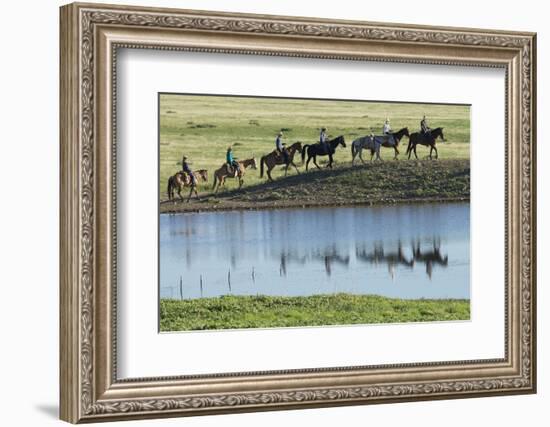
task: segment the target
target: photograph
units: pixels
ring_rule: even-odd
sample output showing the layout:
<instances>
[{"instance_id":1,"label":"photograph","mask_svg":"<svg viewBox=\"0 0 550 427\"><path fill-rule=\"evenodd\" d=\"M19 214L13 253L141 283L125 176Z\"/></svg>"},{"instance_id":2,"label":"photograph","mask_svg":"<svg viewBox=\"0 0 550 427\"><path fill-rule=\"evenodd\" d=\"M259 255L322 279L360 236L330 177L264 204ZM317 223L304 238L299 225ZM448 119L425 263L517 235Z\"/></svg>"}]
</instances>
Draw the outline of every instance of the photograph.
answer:
<instances>
[{"instance_id":1,"label":"photograph","mask_svg":"<svg viewBox=\"0 0 550 427\"><path fill-rule=\"evenodd\" d=\"M499 8L507 20L495 25L491 6L439 12L437 7L389 7L367 10L357 2L328 9L295 6L289 8L223 6L183 9L171 6L74 3L62 6L48 22L59 27L56 48L34 50L59 69L59 83L41 85L57 95L59 148L52 151L59 163L57 227L40 227L59 234L59 262L50 262L59 272L57 331L60 355L37 365L58 374L59 419L73 423L121 421L245 413L351 406L397 404L379 416L387 422L388 414L429 401L515 395L537 394L538 347L538 304L537 273L537 116L537 65L538 21L542 15L508 7ZM440 401L438 406L447 420L450 406ZM9 109L28 120L25 107ZM418 10L433 10L427 22ZM34 192L52 200L52 192Z\"/></svg>"},{"instance_id":2,"label":"photograph","mask_svg":"<svg viewBox=\"0 0 550 427\"><path fill-rule=\"evenodd\" d=\"M401 102L374 100L318 99L175 93L158 93L159 195L159 328L161 332L206 330L455 321L470 320L470 105Z\"/></svg>"}]
</instances>

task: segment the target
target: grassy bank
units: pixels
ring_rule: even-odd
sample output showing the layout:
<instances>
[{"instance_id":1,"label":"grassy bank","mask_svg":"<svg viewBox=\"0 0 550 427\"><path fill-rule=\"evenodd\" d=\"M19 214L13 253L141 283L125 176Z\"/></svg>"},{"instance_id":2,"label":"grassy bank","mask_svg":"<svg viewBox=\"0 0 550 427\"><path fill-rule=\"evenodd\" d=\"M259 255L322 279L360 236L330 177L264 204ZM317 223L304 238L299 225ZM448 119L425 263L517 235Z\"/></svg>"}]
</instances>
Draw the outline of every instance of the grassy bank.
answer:
<instances>
[{"instance_id":1,"label":"grassy bank","mask_svg":"<svg viewBox=\"0 0 550 427\"><path fill-rule=\"evenodd\" d=\"M470 110L468 106L366 102L299 100L177 95L160 95L160 194L165 198L167 178L177 172L183 154L187 155L194 169L207 169L210 175L225 162L225 153L228 146L233 146L235 156L241 159L253 157L257 159L273 150L276 133L284 128L284 141L289 145L297 140L307 144L318 142L320 127L327 127L330 138L343 134L349 147L337 149L335 159L339 165L351 162L350 144L354 139L374 132L380 135L385 118L389 117L395 131L407 126L411 132L418 131L420 118L426 113L431 127L444 127L446 142L437 141L440 159L470 159ZM265 182L258 171L248 171L245 180L245 186L252 186ZM382 148L381 157L387 161L393 158L393 149ZM212 181L199 185L199 193L209 193ZM400 147L401 152L400 159L404 160L407 140L406 136ZM425 147L418 147L418 155L423 158L430 151ZM280 178L284 173L278 167L273 173L274 178ZM238 184L233 180L228 180L228 188L235 188Z\"/></svg>"},{"instance_id":2,"label":"grassy bank","mask_svg":"<svg viewBox=\"0 0 550 427\"><path fill-rule=\"evenodd\" d=\"M235 209L251 209L343 205L387 204L409 202L436 202L469 201L470 193L470 167L469 160L442 160L436 161L424 160L422 161L394 161L370 163L363 166L352 166L348 164L337 165L333 170L315 170L305 174L293 175L270 182L247 186L240 190L227 190L214 195L210 193L202 194L200 200L192 199L190 203L179 201L161 202L160 213L171 213L191 211L205 211Z\"/></svg>"},{"instance_id":3,"label":"grassy bank","mask_svg":"<svg viewBox=\"0 0 550 427\"><path fill-rule=\"evenodd\" d=\"M470 316L470 300L404 300L371 295L334 294L302 297L249 296L228 296L187 300L162 299L160 303L160 331L172 331L253 328L363 324L459 320L468 320Z\"/></svg>"}]
</instances>

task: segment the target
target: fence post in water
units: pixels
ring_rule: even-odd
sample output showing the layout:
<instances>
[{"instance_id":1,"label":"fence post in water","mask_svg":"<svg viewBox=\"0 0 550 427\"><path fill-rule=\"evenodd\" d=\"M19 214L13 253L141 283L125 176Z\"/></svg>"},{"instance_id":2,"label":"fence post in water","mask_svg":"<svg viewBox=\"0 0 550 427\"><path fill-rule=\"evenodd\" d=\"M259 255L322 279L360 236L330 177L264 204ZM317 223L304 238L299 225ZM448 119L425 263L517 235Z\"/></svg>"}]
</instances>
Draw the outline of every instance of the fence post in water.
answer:
<instances>
[{"instance_id":1,"label":"fence post in water","mask_svg":"<svg viewBox=\"0 0 550 427\"><path fill-rule=\"evenodd\" d=\"M182 277L180 274L180 282L179 286L180 290L180 300L183 300L183 288Z\"/></svg>"},{"instance_id":2,"label":"fence post in water","mask_svg":"<svg viewBox=\"0 0 550 427\"><path fill-rule=\"evenodd\" d=\"M203 296L203 282L202 275L200 275L200 293L202 299Z\"/></svg>"},{"instance_id":3,"label":"fence post in water","mask_svg":"<svg viewBox=\"0 0 550 427\"><path fill-rule=\"evenodd\" d=\"M228 282L229 292L231 292L231 277L230 268L228 271Z\"/></svg>"}]
</instances>

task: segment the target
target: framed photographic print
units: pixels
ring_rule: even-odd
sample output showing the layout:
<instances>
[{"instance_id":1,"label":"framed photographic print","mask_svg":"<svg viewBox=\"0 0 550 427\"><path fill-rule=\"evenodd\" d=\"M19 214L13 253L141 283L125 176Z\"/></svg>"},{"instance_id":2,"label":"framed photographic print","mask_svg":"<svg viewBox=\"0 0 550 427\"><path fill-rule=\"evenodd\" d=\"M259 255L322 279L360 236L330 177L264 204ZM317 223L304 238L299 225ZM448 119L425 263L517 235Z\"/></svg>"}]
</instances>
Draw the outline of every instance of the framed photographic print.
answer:
<instances>
[{"instance_id":1,"label":"framed photographic print","mask_svg":"<svg viewBox=\"0 0 550 427\"><path fill-rule=\"evenodd\" d=\"M72 423L82 422L528 393L536 391L535 125L536 35L529 33L87 4L73 4L61 7L61 347L60 352L61 418Z\"/></svg>"}]
</instances>

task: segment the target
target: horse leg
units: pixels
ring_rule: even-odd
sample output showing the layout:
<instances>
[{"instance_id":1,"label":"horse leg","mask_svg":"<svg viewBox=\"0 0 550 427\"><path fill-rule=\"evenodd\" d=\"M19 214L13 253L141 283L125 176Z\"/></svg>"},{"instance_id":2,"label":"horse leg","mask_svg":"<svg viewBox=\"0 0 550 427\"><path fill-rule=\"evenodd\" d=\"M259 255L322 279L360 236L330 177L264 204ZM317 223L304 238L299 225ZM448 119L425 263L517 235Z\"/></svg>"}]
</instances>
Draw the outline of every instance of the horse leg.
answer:
<instances>
[{"instance_id":1,"label":"horse leg","mask_svg":"<svg viewBox=\"0 0 550 427\"><path fill-rule=\"evenodd\" d=\"M434 144L433 148L435 151L435 155L436 153L435 158L438 159L438 152L436 147L435 146Z\"/></svg>"},{"instance_id":2,"label":"horse leg","mask_svg":"<svg viewBox=\"0 0 550 427\"><path fill-rule=\"evenodd\" d=\"M396 146L394 146L394 150L395 152L394 156L394 160L398 160L398 157L397 159L399 152Z\"/></svg>"},{"instance_id":3,"label":"horse leg","mask_svg":"<svg viewBox=\"0 0 550 427\"><path fill-rule=\"evenodd\" d=\"M237 188L241 189L242 185L243 185L244 181L240 175L239 177L239 187Z\"/></svg>"},{"instance_id":4,"label":"horse leg","mask_svg":"<svg viewBox=\"0 0 550 427\"><path fill-rule=\"evenodd\" d=\"M415 144L413 147L415 157L418 161L417 151L417 147Z\"/></svg>"},{"instance_id":5,"label":"horse leg","mask_svg":"<svg viewBox=\"0 0 550 427\"><path fill-rule=\"evenodd\" d=\"M187 202L188 204L193 193L194 188L193 184L190 189L190 190L187 200Z\"/></svg>"},{"instance_id":6,"label":"horse leg","mask_svg":"<svg viewBox=\"0 0 550 427\"><path fill-rule=\"evenodd\" d=\"M333 158L331 154L329 154L329 162L326 167L329 168L333 169L332 168Z\"/></svg>"},{"instance_id":7,"label":"horse leg","mask_svg":"<svg viewBox=\"0 0 550 427\"><path fill-rule=\"evenodd\" d=\"M306 162L306 171L308 171L308 166L311 159L312 158L308 156L308 158Z\"/></svg>"},{"instance_id":8,"label":"horse leg","mask_svg":"<svg viewBox=\"0 0 550 427\"><path fill-rule=\"evenodd\" d=\"M365 165L365 162L362 156L362 148L359 148L358 153L359 153L359 157L363 165L364 163Z\"/></svg>"},{"instance_id":9,"label":"horse leg","mask_svg":"<svg viewBox=\"0 0 550 427\"><path fill-rule=\"evenodd\" d=\"M294 166L297 173L297 174L301 174L300 173L297 167L294 163L295 162L291 162L292 165Z\"/></svg>"},{"instance_id":10,"label":"horse leg","mask_svg":"<svg viewBox=\"0 0 550 427\"><path fill-rule=\"evenodd\" d=\"M313 156L313 162L318 169L321 169L319 165L317 164L316 160L316 156Z\"/></svg>"},{"instance_id":11,"label":"horse leg","mask_svg":"<svg viewBox=\"0 0 550 427\"><path fill-rule=\"evenodd\" d=\"M180 186L177 187L177 192L180 199L183 201L183 196L181 194L182 187Z\"/></svg>"}]
</instances>

